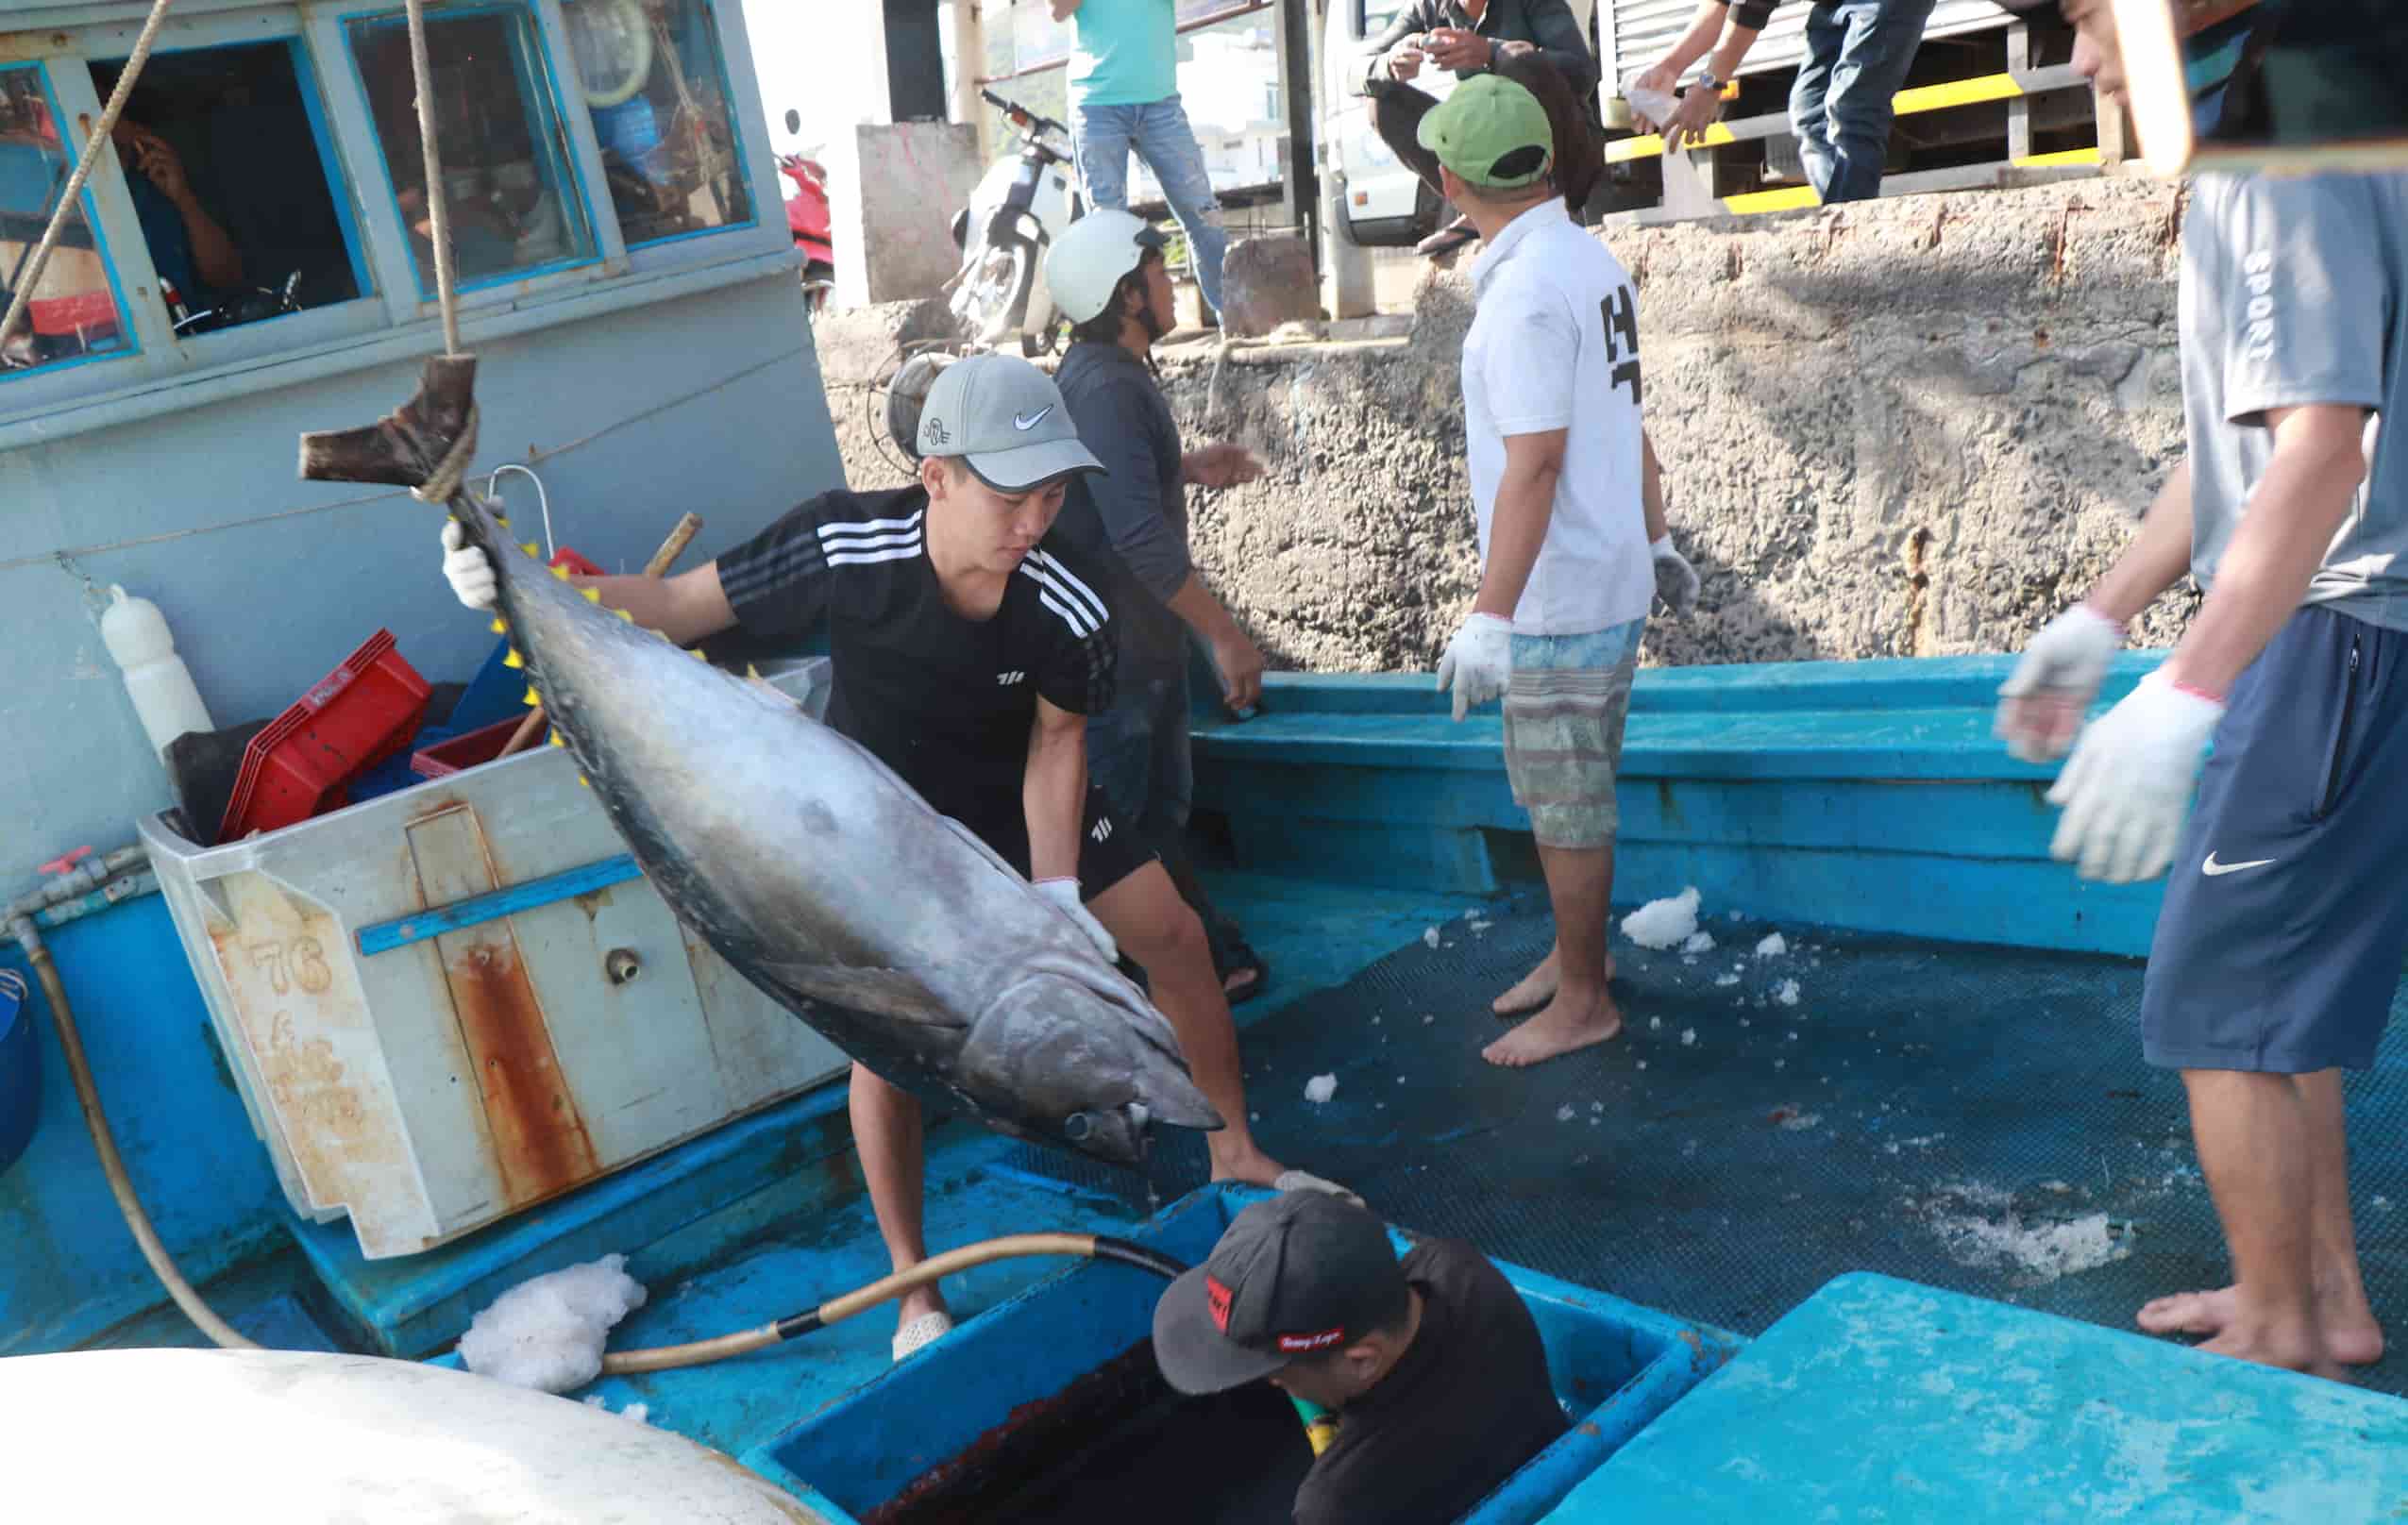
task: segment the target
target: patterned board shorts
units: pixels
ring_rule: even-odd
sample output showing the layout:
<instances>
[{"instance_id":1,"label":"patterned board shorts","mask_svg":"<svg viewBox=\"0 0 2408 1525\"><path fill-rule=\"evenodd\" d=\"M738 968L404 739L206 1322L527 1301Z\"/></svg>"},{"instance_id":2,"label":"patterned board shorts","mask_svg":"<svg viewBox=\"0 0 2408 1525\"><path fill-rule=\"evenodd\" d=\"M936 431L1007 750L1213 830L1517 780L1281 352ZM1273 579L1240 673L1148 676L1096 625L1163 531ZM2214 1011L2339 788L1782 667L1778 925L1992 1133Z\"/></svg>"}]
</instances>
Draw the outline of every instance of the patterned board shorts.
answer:
<instances>
[{"instance_id":1,"label":"patterned board shorts","mask_svg":"<svg viewBox=\"0 0 2408 1525\"><path fill-rule=\"evenodd\" d=\"M1588 634L1512 637L1512 671L1503 705L1506 762L1513 796L1530 814L1537 842L1545 847L1589 849L1611 846L1619 826L1615 789L1633 677L1645 622L1642 619Z\"/></svg>"}]
</instances>

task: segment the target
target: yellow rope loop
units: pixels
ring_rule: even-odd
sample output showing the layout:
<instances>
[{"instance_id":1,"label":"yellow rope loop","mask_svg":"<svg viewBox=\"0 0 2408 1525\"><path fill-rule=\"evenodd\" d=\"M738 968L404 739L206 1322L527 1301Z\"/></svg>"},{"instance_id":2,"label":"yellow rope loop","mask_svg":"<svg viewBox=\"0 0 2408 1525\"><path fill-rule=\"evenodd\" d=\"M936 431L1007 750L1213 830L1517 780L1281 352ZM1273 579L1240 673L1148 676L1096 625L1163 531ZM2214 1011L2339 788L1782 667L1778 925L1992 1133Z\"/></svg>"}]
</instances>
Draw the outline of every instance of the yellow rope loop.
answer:
<instances>
[{"instance_id":1,"label":"yellow rope loop","mask_svg":"<svg viewBox=\"0 0 2408 1525\"><path fill-rule=\"evenodd\" d=\"M479 411L472 402L462 433L423 484L411 490L413 496L422 503L439 506L446 505L462 492L478 443Z\"/></svg>"}]
</instances>

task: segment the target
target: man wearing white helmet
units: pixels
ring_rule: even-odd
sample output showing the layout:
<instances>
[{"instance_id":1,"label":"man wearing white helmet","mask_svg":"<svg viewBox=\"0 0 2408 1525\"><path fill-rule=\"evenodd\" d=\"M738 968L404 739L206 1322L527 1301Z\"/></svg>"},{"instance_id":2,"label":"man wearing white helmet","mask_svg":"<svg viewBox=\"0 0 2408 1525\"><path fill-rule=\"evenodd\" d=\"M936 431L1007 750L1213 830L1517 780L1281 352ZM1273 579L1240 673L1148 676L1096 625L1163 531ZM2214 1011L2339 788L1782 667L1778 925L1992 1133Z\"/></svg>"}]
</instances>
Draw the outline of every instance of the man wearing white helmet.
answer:
<instances>
[{"instance_id":1,"label":"man wearing white helmet","mask_svg":"<svg viewBox=\"0 0 2408 1525\"><path fill-rule=\"evenodd\" d=\"M1267 970L1232 922L1212 906L1181 846L1191 799L1187 638L1190 630L1206 645L1222 677L1227 705L1243 714L1258 698L1263 656L1207 587L1189 556L1185 489L1189 483L1218 489L1255 479L1262 467L1246 450L1227 443L1184 453L1175 419L1150 372L1149 350L1171 324L1171 296L1159 233L1127 211L1101 210L1073 224L1048 253L1045 273L1056 305L1076 326L1056 379L1083 442L1104 463L1106 474L1072 483L1058 530L1106 574L1120 632L1115 701L1089 719L1088 752L1092 777L1156 848L1206 930L1226 997L1239 1001L1260 991Z\"/></svg>"}]
</instances>

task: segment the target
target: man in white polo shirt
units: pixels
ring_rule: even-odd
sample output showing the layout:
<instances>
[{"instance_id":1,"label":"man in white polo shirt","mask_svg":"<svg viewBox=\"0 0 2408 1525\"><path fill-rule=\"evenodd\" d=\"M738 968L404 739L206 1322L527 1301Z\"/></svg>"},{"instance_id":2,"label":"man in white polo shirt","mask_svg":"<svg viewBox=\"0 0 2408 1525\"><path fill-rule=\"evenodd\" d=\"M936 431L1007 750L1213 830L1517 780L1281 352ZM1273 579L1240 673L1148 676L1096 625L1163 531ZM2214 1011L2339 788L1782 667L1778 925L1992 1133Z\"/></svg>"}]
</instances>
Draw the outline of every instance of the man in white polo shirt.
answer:
<instances>
[{"instance_id":1,"label":"man in white polo shirt","mask_svg":"<svg viewBox=\"0 0 2408 1525\"><path fill-rule=\"evenodd\" d=\"M1502 694L1507 766L1516 800L1530 812L1557 927L1556 948L1494 1007L1500 1016L1537 1008L1536 1014L1484 1050L1491 1064L1531 1065L1617 1035L1623 1019L1608 992L1608 925L1618 820L1614 786L1629 693L1650 603L1660 593L1677 613L1693 603L1699 579L1664 533L1652 455L1642 431L1637 303L1630 276L1603 243L1570 221L1552 182L1553 145L1546 113L1528 90L1499 75L1477 75L1423 119L1418 140L1439 159L1446 196L1473 221L1486 246L1472 271L1477 309L1461 359L1469 465L1485 570L1473 612L1447 649L1438 679L1452 690L1454 716Z\"/></svg>"}]
</instances>

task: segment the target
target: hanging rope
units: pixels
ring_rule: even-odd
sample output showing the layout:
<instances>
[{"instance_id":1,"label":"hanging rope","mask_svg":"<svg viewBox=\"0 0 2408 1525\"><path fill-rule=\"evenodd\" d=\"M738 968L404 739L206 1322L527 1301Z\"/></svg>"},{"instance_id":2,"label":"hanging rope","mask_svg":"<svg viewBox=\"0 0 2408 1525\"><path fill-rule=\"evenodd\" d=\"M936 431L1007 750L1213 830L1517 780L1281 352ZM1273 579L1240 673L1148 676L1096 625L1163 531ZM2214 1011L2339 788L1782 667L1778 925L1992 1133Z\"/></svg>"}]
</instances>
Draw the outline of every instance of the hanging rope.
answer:
<instances>
[{"instance_id":1,"label":"hanging rope","mask_svg":"<svg viewBox=\"0 0 2408 1525\"><path fill-rule=\"evenodd\" d=\"M93 132L87 140L76 169L60 195L43 233L10 298L5 317L0 317L0 339L11 333L29 306L32 293L39 284L71 210L77 207L81 193L102 149L110 143L115 126L151 52L173 0L156 0Z\"/></svg>"},{"instance_id":2,"label":"hanging rope","mask_svg":"<svg viewBox=\"0 0 2408 1525\"><path fill-rule=\"evenodd\" d=\"M446 358L461 354L453 258L446 196L437 139L431 76L423 0L407 0L407 18L435 270Z\"/></svg>"},{"instance_id":3,"label":"hanging rope","mask_svg":"<svg viewBox=\"0 0 2408 1525\"><path fill-rule=\"evenodd\" d=\"M462 354L453 254L446 194L437 138L431 74L423 0L407 0L407 15L414 90L446 357L457 357ZM412 490L413 496L425 503L446 507L460 491L477 447L479 416L472 402L465 425L447 456L422 485Z\"/></svg>"}]
</instances>

